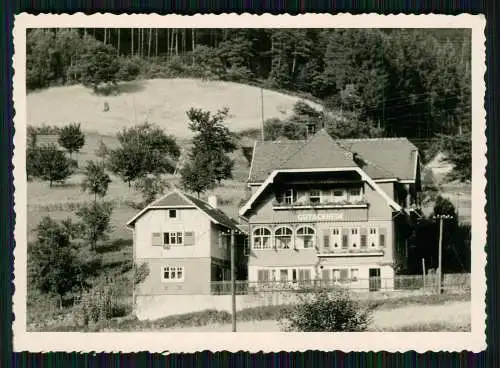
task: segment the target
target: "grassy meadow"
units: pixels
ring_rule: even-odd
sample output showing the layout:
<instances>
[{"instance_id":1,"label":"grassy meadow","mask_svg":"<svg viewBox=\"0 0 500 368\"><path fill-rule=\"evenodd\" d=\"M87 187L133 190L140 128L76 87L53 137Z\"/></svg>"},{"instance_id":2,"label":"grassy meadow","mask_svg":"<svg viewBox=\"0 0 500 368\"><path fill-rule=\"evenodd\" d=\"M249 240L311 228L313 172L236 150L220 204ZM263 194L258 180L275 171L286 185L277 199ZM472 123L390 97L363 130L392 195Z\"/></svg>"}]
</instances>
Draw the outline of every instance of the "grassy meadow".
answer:
<instances>
[{"instance_id":1,"label":"grassy meadow","mask_svg":"<svg viewBox=\"0 0 500 368\"><path fill-rule=\"evenodd\" d=\"M45 215L57 220L76 219L75 213L83 203L93 201L93 196L81 191L82 174L81 170L89 160L100 160L96 155L101 139L111 150L119 145L116 135L121 129L146 121L155 123L177 138L181 147L188 148L190 132L185 111L192 107L214 110L227 106L230 110L230 118L227 122L228 127L236 133L257 128L261 122L260 109L260 89L235 83L215 82L205 82L187 79L137 81L120 84L120 94L113 96L98 96L82 86L56 87L31 93L27 95L28 115L28 124L36 127L44 125L62 126L75 121L80 122L85 136L85 144L79 153L72 156L78 160L78 168L70 178L63 183L55 183L51 189L49 183L37 180L28 182L27 214L28 242L36 240L36 226ZM98 245L96 251L102 258L101 276L112 276L123 282L119 303L130 309L132 293L132 233L125 225L138 211L136 204L142 202L140 193L131 188L118 177L109 173L112 179L105 200L114 203L109 240ZM215 193L220 199L220 206L228 215L236 217L240 203L245 194L245 181L248 176L248 163L239 147L231 156L235 163L232 180L224 181L222 185L204 195ZM56 308L55 298L43 295L33 288L28 289L28 324L58 323L57 320L73 314L72 306L67 306L61 311ZM281 117L290 112L298 98L267 90L264 92L266 117ZM239 146L252 146L252 137L245 136L239 140ZM179 184L179 178L167 174L166 179L173 186ZM104 113L103 108L105 100L111 109ZM82 249L82 257L87 257L88 249Z\"/></svg>"}]
</instances>

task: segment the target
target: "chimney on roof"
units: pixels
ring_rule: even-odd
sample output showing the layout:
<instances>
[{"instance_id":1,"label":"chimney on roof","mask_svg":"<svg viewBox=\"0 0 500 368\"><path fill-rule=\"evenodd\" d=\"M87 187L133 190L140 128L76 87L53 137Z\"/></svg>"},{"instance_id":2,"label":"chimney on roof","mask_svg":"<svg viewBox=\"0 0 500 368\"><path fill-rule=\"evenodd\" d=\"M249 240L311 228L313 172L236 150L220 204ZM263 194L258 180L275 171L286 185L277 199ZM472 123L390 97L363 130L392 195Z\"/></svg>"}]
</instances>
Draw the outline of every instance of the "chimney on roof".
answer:
<instances>
[{"instance_id":1,"label":"chimney on roof","mask_svg":"<svg viewBox=\"0 0 500 368\"><path fill-rule=\"evenodd\" d=\"M214 194L215 195L210 195L208 198L208 203L211 207L216 208L218 208L218 197Z\"/></svg>"}]
</instances>

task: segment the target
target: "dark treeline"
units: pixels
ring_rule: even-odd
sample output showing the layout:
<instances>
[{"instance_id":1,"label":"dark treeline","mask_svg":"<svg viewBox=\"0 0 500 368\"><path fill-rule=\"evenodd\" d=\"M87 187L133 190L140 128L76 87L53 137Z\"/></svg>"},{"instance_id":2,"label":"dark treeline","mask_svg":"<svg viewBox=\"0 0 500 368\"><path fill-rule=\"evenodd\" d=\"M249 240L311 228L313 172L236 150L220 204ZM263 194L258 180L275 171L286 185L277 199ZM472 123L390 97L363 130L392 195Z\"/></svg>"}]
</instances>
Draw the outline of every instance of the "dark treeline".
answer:
<instances>
[{"instance_id":1,"label":"dark treeline","mask_svg":"<svg viewBox=\"0 0 500 368\"><path fill-rule=\"evenodd\" d=\"M471 42L470 31L461 29L386 29L160 29L156 28L116 29L33 29L28 31L27 44L27 89L41 88L56 84L79 83L76 73L72 73L79 56L89 42L99 42L111 46L123 61L137 63L143 77L201 77L258 84L265 87L308 94L321 101L329 111L355 111L357 117L383 130L385 136L402 136L426 140L440 134L460 134L469 130L471 123L470 58Z\"/></svg>"}]
</instances>

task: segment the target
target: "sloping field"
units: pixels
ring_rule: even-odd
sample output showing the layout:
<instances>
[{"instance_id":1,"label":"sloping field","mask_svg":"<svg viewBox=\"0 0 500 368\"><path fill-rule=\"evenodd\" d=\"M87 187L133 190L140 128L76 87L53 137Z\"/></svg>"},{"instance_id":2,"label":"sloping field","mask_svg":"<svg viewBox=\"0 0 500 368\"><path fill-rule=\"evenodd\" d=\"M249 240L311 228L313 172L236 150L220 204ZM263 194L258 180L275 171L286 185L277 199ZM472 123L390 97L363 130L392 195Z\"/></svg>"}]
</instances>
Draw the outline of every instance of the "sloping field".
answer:
<instances>
[{"instance_id":1,"label":"sloping field","mask_svg":"<svg viewBox=\"0 0 500 368\"><path fill-rule=\"evenodd\" d=\"M236 132L246 129L261 127L261 88L236 83L216 81L205 81L194 79L153 79L120 84L120 93L115 96L100 96L93 94L91 90L80 85L52 88L27 94L28 124L35 126L48 125L62 126L75 121L80 122L84 131L89 132L96 131L104 135L113 135L121 129L147 120L155 123L164 128L167 133L180 137L188 137L190 134L186 112L191 107L200 108L214 112L224 107L229 107L231 117L227 122L229 128ZM294 104L299 98L268 90L263 90L264 118L284 117L291 113ZM109 111L104 111L105 101L109 106Z\"/></svg>"}]
</instances>

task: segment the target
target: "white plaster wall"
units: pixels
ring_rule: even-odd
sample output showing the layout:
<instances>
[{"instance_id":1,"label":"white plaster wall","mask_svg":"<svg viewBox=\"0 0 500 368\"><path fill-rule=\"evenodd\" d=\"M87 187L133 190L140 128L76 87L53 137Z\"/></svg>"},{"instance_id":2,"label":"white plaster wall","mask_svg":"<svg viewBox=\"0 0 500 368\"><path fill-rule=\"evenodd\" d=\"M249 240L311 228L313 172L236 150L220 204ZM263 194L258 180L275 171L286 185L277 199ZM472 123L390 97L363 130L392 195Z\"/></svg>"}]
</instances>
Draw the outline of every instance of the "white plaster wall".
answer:
<instances>
[{"instance_id":1,"label":"white plaster wall","mask_svg":"<svg viewBox=\"0 0 500 368\"><path fill-rule=\"evenodd\" d=\"M169 214L167 209L157 209L146 212L135 224L135 241L134 243L136 259L153 258L179 258L202 257L210 257L211 223L209 217L197 209L177 209L177 218L169 218ZM191 246L171 246L168 250L161 246L152 246L152 232L168 232L170 231L193 231L195 234L195 244Z\"/></svg>"}]
</instances>

